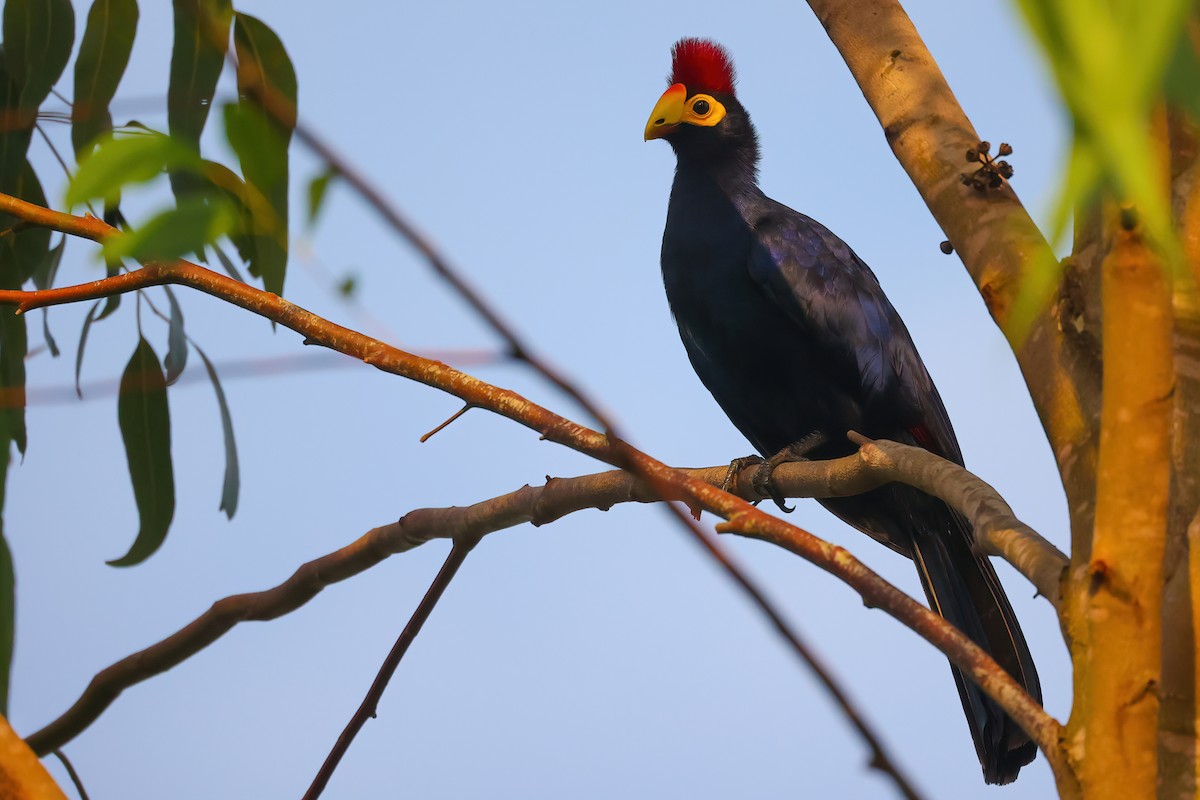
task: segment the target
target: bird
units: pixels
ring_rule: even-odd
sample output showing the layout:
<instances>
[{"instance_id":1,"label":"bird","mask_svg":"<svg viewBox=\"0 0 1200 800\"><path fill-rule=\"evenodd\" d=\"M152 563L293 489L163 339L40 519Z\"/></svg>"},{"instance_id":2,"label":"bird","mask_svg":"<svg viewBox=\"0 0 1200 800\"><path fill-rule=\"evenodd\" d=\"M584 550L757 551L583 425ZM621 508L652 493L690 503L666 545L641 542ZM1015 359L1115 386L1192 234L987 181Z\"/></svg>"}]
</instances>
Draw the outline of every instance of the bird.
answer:
<instances>
[{"instance_id":1,"label":"bird","mask_svg":"<svg viewBox=\"0 0 1200 800\"><path fill-rule=\"evenodd\" d=\"M838 458L857 451L847 432L918 446L962 466L963 458L946 409L906 327L871 270L844 241L818 222L766 196L758 184L759 149L755 127L736 95L734 62L722 45L708 39L684 38L674 44L668 86L654 107L645 127L645 141L665 139L677 158L662 243L661 268L667 300L689 359L699 378L734 425L761 455L756 476L778 501L769 472L785 460ZM1015 615L989 559L976 553L970 521L941 501L914 488L893 483L856 496L818 500L833 515L915 562L930 607L984 649L1040 704L1041 690L1034 662ZM999 705L950 664L986 783L1009 784L1036 755L1035 743Z\"/></svg>"}]
</instances>

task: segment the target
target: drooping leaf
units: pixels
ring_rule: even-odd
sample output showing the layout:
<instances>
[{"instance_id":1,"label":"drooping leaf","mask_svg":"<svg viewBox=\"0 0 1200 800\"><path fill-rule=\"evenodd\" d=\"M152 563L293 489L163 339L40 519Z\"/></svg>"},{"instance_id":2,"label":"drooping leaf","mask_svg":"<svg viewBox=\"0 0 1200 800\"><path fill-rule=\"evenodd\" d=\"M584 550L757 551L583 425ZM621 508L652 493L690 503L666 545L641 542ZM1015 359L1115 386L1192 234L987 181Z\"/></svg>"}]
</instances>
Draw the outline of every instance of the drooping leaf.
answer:
<instances>
[{"instance_id":1,"label":"drooping leaf","mask_svg":"<svg viewBox=\"0 0 1200 800\"><path fill-rule=\"evenodd\" d=\"M91 146L99 137L112 130L112 119L109 107L128 63L134 40L139 16L137 0L94 0L88 15L86 26L75 64L75 84L72 111L72 142L78 161L90 152Z\"/></svg>"},{"instance_id":2,"label":"drooping leaf","mask_svg":"<svg viewBox=\"0 0 1200 800\"><path fill-rule=\"evenodd\" d=\"M1165 90L1168 100L1177 106L1187 110L1194 120L1200 120L1200 39L1200 13L1193 12L1193 16L1181 32L1166 72Z\"/></svg>"},{"instance_id":3,"label":"drooping leaf","mask_svg":"<svg viewBox=\"0 0 1200 800\"><path fill-rule=\"evenodd\" d=\"M182 311L173 292L169 286L164 286L170 307L168 342L168 351L164 362L166 369L166 380L167 386L176 382L186 367L188 344L184 330L184 320Z\"/></svg>"},{"instance_id":4,"label":"drooping leaf","mask_svg":"<svg viewBox=\"0 0 1200 800\"><path fill-rule=\"evenodd\" d=\"M21 127L32 127L38 108L48 95L60 76L68 61L74 44L74 10L70 0L6 0L3 15L3 39L10 76L20 88L19 117Z\"/></svg>"},{"instance_id":5,"label":"drooping leaf","mask_svg":"<svg viewBox=\"0 0 1200 800\"><path fill-rule=\"evenodd\" d=\"M326 196L330 183L338 174L334 168L328 167L310 181L308 188L308 218L307 222L309 227L314 226Z\"/></svg>"},{"instance_id":6,"label":"drooping leaf","mask_svg":"<svg viewBox=\"0 0 1200 800\"><path fill-rule=\"evenodd\" d=\"M227 137L238 156L246 182L267 199L273 211L273 224L268 227L259 215L255 213L254 250L248 263L251 274L262 278L267 291L281 294L285 278L288 250L288 150L297 115L297 84L294 68L278 36L260 20L238 12L234 26L234 39L238 62L239 103L226 107L225 120Z\"/></svg>"},{"instance_id":7,"label":"drooping leaf","mask_svg":"<svg viewBox=\"0 0 1200 800\"><path fill-rule=\"evenodd\" d=\"M240 272L229 258L222 248L218 244L214 243L213 248L217 256L223 267L229 276L238 281L245 282Z\"/></svg>"},{"instance_id":8,"label":"drooping leaf","mask_svg":"<svg viewBox=\"0 0 1200 800\"><path fill-rule=\"evenodd\" d=\"M43 326L43 335L45 343L53 358L59 357L61 353L53 336L50 330L48 322L48 308L42 308Z\"/></svg>"},{"instance_id":9,"label":"drooping leaf","mask_svg":"<svg viewBox=\"0 0 1200 800\"><path fill-rule=\"evenodd\" d=\"M32 276L35 288L42 290L49 288L53 285L65 248L67 238L64 234L58 245L50 250L48 256L42 263Z\"/></svg>"},{"instance_id":10,"label":"drooping leaf","mask_svg":"<svg viewBox=\"0 0 1200 800\"><path fill-rule=\"evenodd\" d=\"M91 326L97 317L97 314L103 301L99 300L93 304L84 320L78 345L75 366L75 384L77 395L81 400L83 398L80 380L82 364L87 341Z\"/></svg>"},{"instance_id":11,"label":"drooping leaf","mask_svg":"<svg viewBox=\"0 0 1200 800\"><path fill-rule=\"evenodd\" d=\"M118 138L109 137L101 139L93 151L80 162L79 167L68 186L65 199L66 204L71 207L96 199L113 200L124 186L150 181L165 170L183 170L198 171L201 167L200 159L188 148L172 138L158 133L125 136Z\"/></svg>"},{"instance_id":12,"label":"drooping leaf","mask_svg":"<svg viewBox=\"0 0 1200 800\"><path fill-rule=\"evenodd\" d=\"M212 100L228 47L229 33L233 13L230 0L173 0L174 14L174 37L168 91L168 125L170 134L198 155L200 151L200 138L208 116ZM171 185L178 201L197 190L201 183L193 174L172 172Z\"/></svg>"},{"instance_id":13,"label":"drooping leaf","mask_svg":"<svg viewBox=\"0 0 1200 800\"><path fill-rule=\"evenodd\" d=\"M40 271L44 271L52 256L50 248L50 230L45 228L28 228L15 232L11 232L0 238L0 287L15 290ZM13 181L6 176L0 179L0 191L39 205L46 205L46 199L39 181L31 165L26 161ZM0 213L0 230L10 230L18 221L15 216Z\"/></svg>"},{"instance_id":14,"label":"drooping leaf","mask_svg":"<svg viewBox=\"0 0 1200 800\"><path fill-rule=\"evenodd\" d=\"M107 240L102 247L106 258L115 260L129 258L140 261L170 260L199 250L232 230L236 222L235 214L228 201L221 197L206 198L200 195L193 195L179 202L176 208L163 211L134 230Z\"/></svg>"},{"instance_id":15,"label":"drooping leaf","mask_svg":"<svg viewBox=\"0 0 1200 800\"><path fill-rule=\"evenodd\" d=\"M116 311L120 304L121 294L117 293L109 295L103 302L103 307L95 319L96 322L103 320ZM117 259L108 259L105 261L106 273L106 277L112 277L120 273L121 269L121 262Z\"/></svg>"},{"instance_id":16,"label":"drooping leaf","mask_svg":"<svg viewBox=\"0 0 1200 800\"><path fill-rule=\"evenodd\" d=\"M1182 260L1182 251L1172 228L1169 203L1160 188L1165 179L1147 121L1152 105L1159 99L1184 21L1194 6L1193 0L1162 0L1152 3L1084 3L1073 0L1019 0L1019 5L1048 58L1063 98L1073 117L1075 137L1071 169L1086 167L1098 175L1087 187L1094 195L1066 199L1074 207L1095 202L1094 192L1102 188L1120 201L1136 205L1140 223L1174 266Z\"/></svg>"},{"instance_id":17,"label":"drooping leaf","mask_svg":"<svg viewBox=\"0 0 1200 800\"><path fill-rule=\"evenodd\" d=\"M44 259L42 265L32 277L36 289L43 290L52 286L65 249L66 236L64 235L57 246L51 250L48 257ZM48 322L49 308L42 308L43 324L43 337L53 357L59 357L60 351L54 338L51 333Z\"/></svg>"},{"instance_id":18,"label":"drooping leaf","mask_svg":"<svg viewBox=\"0 0 1200 800\"><path fill-rule=\"evenodd\" d=\"M175 492L171 451L170 421L166 382L158 357L145 338L139 338L139 342L121 378L118 402L118 418L140 520L139 532L127 555L107 563L113 566L130 566L141 562L155 552L165 540L175 509Z\"/></svg>"},{"instance_id":19,"label":"drooping leaf","mask_svg":"<svg viewBox=\"0 0 1200 800\"><path fill-rule=\"evenodd\" d=\"M0 458L7 458L8 439L15 443L20 453L25 453L27 443L25 417L26 395L26 382L25 359L28 353L27 331L25 317L17 314L15 306L0 307L0 414L4 419L3 430L5 435L0 437L0 443L3 449Z\"/></svg>"},{"instance_id":20,"label":"drooping leaf","mask_svg":"<svg viewBox=\"0 0 1200 800\"><path fill-rule=\"evenodd\" d=\"M226 463L225 467L220 509L226 513L228 519L232 519L237 509L240 487L239 465L232 421L226 398L217 373L212 363L202 349L193 342L192 343L203 362L213 386L217 398L222 424Z\"/></svg>"},{"instance_id":21,"label":"drooping leaf","mask_svg":"<svg viewBox=\"0 0 1200 800\"><path fill-rule=\"evenodd\" d=\"M3 532L3 520L0 516L0 715L7 716L11 672L15 635L15 575L11 552ZM6 447L3 473L0 477L0 482L6 482L8 468ZM0 489L0 505L4 492Z\"/></svg>"},{"instance_id":22,"label":"drooping leaf","mask_svg":"<svg viewBox=\"0 0 1200 800\"><path fill-rule=\"evenodd\" d=\"M15 626L15 576L11 552L4 534L3 517L0 513L0 715L7 715ZM6 413L0 413L0 512L5 504L8 473L11 462L11 443L15 437L12 428L13 417ZM10 342L5 325L0 331L0 355L9 350ZM24 329L23 316L16 319ZM15 310L10 307L0 312ZM7 319L5 314L0 320Z\"/></svg>"}]
</instances>

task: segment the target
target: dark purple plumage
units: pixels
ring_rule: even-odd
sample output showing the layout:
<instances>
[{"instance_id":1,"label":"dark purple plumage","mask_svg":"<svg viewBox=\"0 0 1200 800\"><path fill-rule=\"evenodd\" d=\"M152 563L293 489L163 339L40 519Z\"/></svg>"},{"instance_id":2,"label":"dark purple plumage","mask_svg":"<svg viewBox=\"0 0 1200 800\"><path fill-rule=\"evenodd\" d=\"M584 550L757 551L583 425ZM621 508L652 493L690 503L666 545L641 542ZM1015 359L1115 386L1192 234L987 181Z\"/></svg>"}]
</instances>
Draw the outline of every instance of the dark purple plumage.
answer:
<instances>
[{"instance_id":1,"label":"dark purple plumage","mask_svg":"<svg viewBox=\"0 0 1200 800\"><path fill-rule=\"evenodd\" d=\"M689 97L701 90L724 105L725 117L713 126L681 123L663 133L678 158L662 247L662 271L668 299L691 363L728 417L761 454L768 457L816 431L827 440L811 453L814 458L838 457L855 451L846 431L919 445L959 464L963 461L947 413L908 332L869 268L845 243L819 223L765 196L757 186L758 143L748 115L732 93L732 64L718 44L685 39L675 46L677 75L679 54L705 54L686 63L727 64L728 85L696 87L683 81ZM915 561L931 607L982 646L1040 702L1039 681L1021 630L989 561L973 554L970 523L940 501L909 487L890 485L857 497L823 500L822 504L845 521ZM1036 748L1025 733L987 696L956 669L952 670L987 782L1008 783L1035 757Z\"/></svg>"}]
</instances>

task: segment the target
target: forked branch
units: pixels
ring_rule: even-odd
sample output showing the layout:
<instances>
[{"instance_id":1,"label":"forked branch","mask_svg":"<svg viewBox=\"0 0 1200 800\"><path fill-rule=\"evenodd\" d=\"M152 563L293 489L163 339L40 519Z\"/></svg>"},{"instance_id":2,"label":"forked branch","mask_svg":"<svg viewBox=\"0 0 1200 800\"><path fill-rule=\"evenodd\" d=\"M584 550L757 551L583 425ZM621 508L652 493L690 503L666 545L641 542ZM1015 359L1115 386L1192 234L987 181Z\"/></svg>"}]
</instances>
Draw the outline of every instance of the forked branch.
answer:
<instances>
[{"instance_id":1,"label":"forked branch","mask_svg":"<svg viewBox=\"0 0 1200 800\"><path fill-rule=\"evenodd\" d=\"M36 292L0 291L0 303L16 304L20 310L95 298L166 283L191 287L267 318L304 336L307 341L344 353L380 369L450 393L470 405L496 413L538 432L542 437L634 473L665 499L683 499L692 507L712 512L730 521L739 532L773 542L801 556L848 583L873 605L881 608L930 641L1001 705L1035 739L1062 780L1070 774L1059 742L1060 727L994 660L954 627L882 579L846 552L713 486L662 463L616 439L584 427L531 402L515 392L491 385L443 364L424 359L324 319L281 298L185 261L149 264L137 271L88 284ZM0 195L0 209L27 221L93 239L122 235L114 230L96 232L96 220L65 215Z\"/></svg>"}]
</instances>

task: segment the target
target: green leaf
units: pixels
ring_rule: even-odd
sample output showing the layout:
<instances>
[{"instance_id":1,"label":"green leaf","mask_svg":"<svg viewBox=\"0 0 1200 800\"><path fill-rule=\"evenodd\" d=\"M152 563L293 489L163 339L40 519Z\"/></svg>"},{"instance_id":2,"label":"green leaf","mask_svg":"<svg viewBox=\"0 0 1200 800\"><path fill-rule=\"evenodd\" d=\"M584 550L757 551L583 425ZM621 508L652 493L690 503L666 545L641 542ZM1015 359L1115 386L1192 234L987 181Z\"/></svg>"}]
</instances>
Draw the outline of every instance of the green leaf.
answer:
<instances>
[{"instance_id":1,"label":"green leaf","mask_svg":"<svg viewBox=\"0 0 1200 800\"><path fill-rule=\"evenodd\" d=\"M25 417L26 395L26 382L25 359L28 353L27 331L25 317L17 314L15 305L0 307L0 414L3 418L4 436L0 436L0 444L3 448L0 458L7 458L9 437L16 444L20 453L25 454L27 441Z\"/></svg>"},{"instance_id":2,"label":"green leaf","mask_svg":"<svg viewBox=\"0 0 1200 800\"><path fill-rule=\"evenodd\" d=\"M164 211L147 221L135 230L104 242L103 251L106 259L130 258L141 262L173 259L198 250L210 244L233 229L236 222L235 212L225 198L206 198L196 194L181 200L176 208Z\"/></svg>"},{"instance_id":3,"label":"green leaf","mask_svg":"<svg viewBox=\"0 0 1200 800\"><path fill-rule=\"evenodd\" d=\"M1175 105L1187 110L1194 120L1200 120L1200 54L1198 54L1196 42L1190 34L1189 26L1184 26L1177 41L1172 57L1167 69L1164 88L1168 99ZM1200 22L1193 21L1193 24L1200 28Z\"/></svg>"},{"instance_id":4,"label":"green leaf","mask_svg":"<svg viewBox=\"0 0 1200 800\"><path fill-rule=\"evenodd\" d=\"M51 257L49 228L28 228L15 233L11 232L0 238L0 287L7 289L18 289L38 272L46 269L47 262ZM47 205L44 193L32 166L26 161L13 181L6 176L0 177L0 191L42 206ZM0 213L0 230L10 230L18 221L15 216Z\"/></svg>"},{"instance_id":5,"label":"green leaf","mask_svg":"<svg viewBox=\"0 0 1200 800\"><path fill-rule=\"evenodd\" d=\"M240 272L232 262L222 248L218 244L214 243L213 248L217 256L223 267L229 276L238 281L245 282Z\"/></svg>"},{"instance_id":6,"label":"green leaf","mask_svg":"<svg viewBox=\"0 0 1200 800\"><path fill-rule=\"evenodd\" d=\"M87 341L92 323L97 319L97 313L104 300L98 300L93 304L86 317L81 330L80 340L78 345L75 366L75 384L77 395L80 399L83 399L80 380L82 364Z\"/></svg>"},{"instance_id":7,"label":"green leaf","mask_svg":"<svg viewBox=\"0 0 1200 800\"><path fill-rule=\"evenodd\" d=\"M107 137L101 139L94 150L80 162L79 167L68 186L65 201L70 208L94 199L114 200L118 195L124 186L148 182L166 170L189 170L195 173L201 169L201 160L184 145L172 138L158 133L127 135L119 138Z\"/></svg>"},{"instance_id":8,"label":"green leaf","mask_svg":"<svg viewBox=\"0 0 1200 800\"><path fill-rule=\"evenodd\" d=\"M0 715L7 716L15 633L15 576L11 552L3 532L2 518L0 518ZM0 475L0 482L6 481L8 466L7 461L3 466L3 475ZM4 493L0 489L0 499Z\"/></svg>"},{"instance_id":9,"label":"green leaf","mask_svg":"<svg viewBox=\"0 0 1200 800\"><path fill-rule=\"evenodd\" d=\"M95 319L96 322L103 320L116 311L120 304L121 294L117 293L108 296L103 302L103 308ZM106 277L110 278L120 273L121 267L119 260L108 259L105 264L106 270Z\"/></svg>"},{"instance_id":10,"label":"green leaf","mask_svg":"<svg viewBox=\"0 0 1200 800\"><path fill-rule=\"evenodd\" d=\"M255 214L254 251L248 265L251 273L263 279L265 290L280 294L283 290L288 252L288 150L297 114L297 83L294 68L279 37L259 19L238 12L234 26L234 39L238 60L239 104L225 107L226 136L238 157L246 182L267 199L274 213L270 226L260 215Z\"/></svg>"},{"instance_id":11,"label":"green leaf","mask_svg":"<svg viewBox=\"0 0 1200 800\"><path fill-rule=\"evenodd\" d=\"M69 60L74 41L74 11L70 0L6 0L3 14L3 39L9 72L20 89L18 125L32 128L38 108L49 94Z\"/></svg>"},{"instance_id":12,"label":"green leaf","mask_svg":"<svg viewBox=\"0 0 1200 800\"><path fill-rule=\"evenodd\" d=\"M188 346L184 328L184 320L182 311L173 292L169 286L164 286L170 308L168 342L168 351L164 362L166 369L166 380L167 386L175 383L183 372L186 366Z\"/></svg>"},{"instance_id":13,"label":"green leaf","mask_svg":"<svg viewBox=\"0 0 1200 800\"><path fill-rule=\"evenodd\" d=\"M358 286L358 281L357 276L353 274L346 275L338 286L339 294L344 298L350 299L356 293Z\"/></svg>"},{"instance_id":14,"label":"green leaf","mask_svg":"<svg viewBox=\"0 0 1200 800\"><path fill-rule=\"evenodd\" d=\"M175 492L171 451L170 419L166 383L161 364L151 345L142 337L139 342L121 378L118 405L118 420L125 448L140 521L139 532L131 548L125 556L107 563L113 566L130 566L140 563L156 551L164 541L173 517L175 505Z\"/></svg>"},{"instance_id":15,"label":"green leaf","mask_svg":"<svg viewBox=\"0 0 1200 800\"><path fill-rule=\"evenodd\" d=\"M42 308L43 324L43 334L44 340L53 358L59 357L61 353L53 336L49 328L48 321L48 308Z\"/></svg>"},{"instance_id":16,"label":"green leaf","mask_svg":"<svg viewBox=\"0 0 1200 800\"><path fill-rule=\"evenodd\" d=\"M310 228L314 225L321 209L330 183L339 173L332 167L327 167L324 171L310 181L308 189L308 218L307 223Z\"/></svg>"},{"instance_id":17,"label":"green leaf","mask_svg":"<svg viewBox=\"0 0 1200 800\"><path fill-rule=\"evenodd\" d=\"M32 277L36 289L43 290L52 286L65 249L66 236L64 235L57 246L50 251L49 256L42 261L42 265ZM48 319L49 308L42 308L43 322L43 335L45 342L53 357L60 357L60 351L54 338L49 328Z\"/></svg>"},{"instance_id":18,"label":"green leaf","mask_svg":"<svg viewBox=\"0 0 1200 800\"><path fill-rule=\"evenodd\" d=\"M200 152L200 138L207 120L212 100L228 47L232 8L230 0L173 0L174 14L174 37L168 91L168 125L170 134L188 147L197 156ZM201 182L189 173L171 173L172 188L178 201L199 189Z\"/></svg>"},{"instance_id":19,"label":"green leaf","mask_svg":"<svg viewBox=\"0 0 1200 800\"><path fill-rule=\"evenodd\" d=\"M219 407L222 425L226 461L220 509L226 513L228 519L232 519L236 511L239 497L240 483L238 457L232 422L226 398L215 368L202 349L193 342L193 345L204 364L215 391Z\"/></svg>"},{"instance_id":20,"label":"green leaf","mask_svg":"<svg viewBox=\"0 0 1200 800\"><path fill-rule=\"evenodd\" d=\"M112 130L112 119L109 108L128 63L134 40L139 16L137 0L94 0L88 15L86 27L75 64L75 92L72 110L72 143L78 160L86 156L97 139Z\"/></svg>"},{"instance_id":21,"label":"green leaf","mask_svg":"<svg viewBox=\"0 0 1200 800\"><path fill-rule=\"evenodd\" d=\"M31 141L32 125L24 126L18 124L20 116L20 88L12 77L11 71L8 67L9 56L7 52L0 51L0 113L4 119L14 121L9 125L0 126L0 169L0 186L10 183L18 178L24 168L25 158Z\"/></svg>"},{"instance_id":22,"label":"green leaf","mask_svg":"<svg viewBox=\"0 0 1200 800\"><path fill-rule=\"evenodd\" d=\"M51 287L56 276L65 249L66 235L64 234L57 246L50 250L47 258L43 260L39 267L32 276L35 288L39 290L43 290Z\"/></svg>"}]
</instances>

